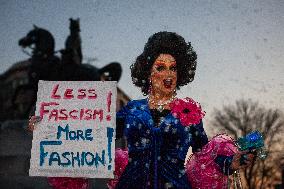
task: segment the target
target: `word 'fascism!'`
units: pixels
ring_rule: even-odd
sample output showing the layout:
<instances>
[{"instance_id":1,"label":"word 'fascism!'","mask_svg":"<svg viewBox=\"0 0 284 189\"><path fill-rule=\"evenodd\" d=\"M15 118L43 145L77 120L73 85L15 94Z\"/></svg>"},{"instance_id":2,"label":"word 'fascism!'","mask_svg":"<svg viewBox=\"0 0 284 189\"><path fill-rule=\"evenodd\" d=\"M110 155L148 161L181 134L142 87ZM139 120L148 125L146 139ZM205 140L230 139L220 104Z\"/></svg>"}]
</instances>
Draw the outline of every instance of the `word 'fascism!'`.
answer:
<instances>
[{"instance_id":1,"label":"word 'fascism!'","mask_svg":"<svg viewBox=\"0 0 284 189\"><path fill-rule=\"evenodd\" d=\"M74 120L94 120L99 119L100 123L104 118L104 114L106 114L110 112L111 97L112 93L110 91L107 96L107 104L106 111L103 110L105 109L99 109L84 108L67 110L66 108L59 108L60 103L56 102L41 102L40 105L40 116L42 120L46 115L48 117L48 121ZM56 84L53 89L51 93L51 99L67 99L65 100L74 99L96 99L97 97L97 93L96 95L95 89L79 89L74 92L74 90L69 88L66 89L63 93L63 95L58 94L59 84ZM105 117L107 121L111 121L111 117L110 115L106 115Z\"/></svg>"}]
</instances>

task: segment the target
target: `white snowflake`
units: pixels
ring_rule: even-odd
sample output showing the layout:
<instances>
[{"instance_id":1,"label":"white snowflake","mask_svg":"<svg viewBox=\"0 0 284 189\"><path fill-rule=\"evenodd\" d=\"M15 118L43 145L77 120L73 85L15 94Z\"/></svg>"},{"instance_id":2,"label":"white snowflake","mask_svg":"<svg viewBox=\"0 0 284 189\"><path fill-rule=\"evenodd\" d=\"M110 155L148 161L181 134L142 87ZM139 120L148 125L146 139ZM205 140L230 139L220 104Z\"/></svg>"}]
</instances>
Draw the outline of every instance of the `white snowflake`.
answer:
<instances>
[{"instance_id":1,"label":"white snowflake","mask_svg":"<svg viewBox=\"0 0 284 189\"><path fill-rule=\"evenodd\" d=\"M165 189L170 188L174 187L172 186L174 185L170 182L166 182L168 183L165 183Z\"/></svg>"},{"instance_id":2,"label":"white snowflake","mask_svg":"<svg viewBox=\"0 0 284 189\"><path fill-rule=\"evenodd\" d=\"M145 138L141 138L141 144L144 146L146 146L148 140Z\"/></svg>"},{"instance_id":3,"label":"white snowflake","mask_svg":"<svg viewBox=\"0 0 284 189\"><path fill-rule=\"evenodd\" d=\"M145 165L146 168L149 168L149 164L147 162Z\"/></svg>"},{"instance_id":4,"label":"white snowflake","mask_svg":"<svg viewBox=\"0 0 284 189\"><path fill-rule=\"evenodd\" d=\"M145 105L141 105L140 109L143 110L147 109L146 108L146 106Z\"/></svg>"},{"instance_id":5,"label":"white snowflake","mask_svg":"<svg viewBox=\"0 0 284 189\"><path fill-rule=\"evenodd\" d=\"M186 169L180 169L179 172L183 175L184 175L186 171L184 170Z\"/></svg>"},{"instance_id":6,"label":"white snowflake","mask_svg":"<svg viewBox=\"0 0 284 189\"><path fill-rule=\"evenodd\" d=\"M167 125L164 130L166 132L168 132L170 127L171 126Z\"/></svg>"},{"instance_id":7,"label":"white snowflake","mask_svg":"<svg viewBox=\"0 0 284 189\"><path fill-rule=\"evenodd\" d=\"M177 124L178 124L179 120L177 119L175 119L174 123Z\"/></svg>"},{"instance_id":8,"label":"white snowflake","mask_svg":"<svg viewBox=\"0 0 284 189\"><path fill-rule=\"evenodd\" d=\"M171 162L173 163L177 163L177 159L173 158L172 158Z\"/></svg>"}]
</instances>

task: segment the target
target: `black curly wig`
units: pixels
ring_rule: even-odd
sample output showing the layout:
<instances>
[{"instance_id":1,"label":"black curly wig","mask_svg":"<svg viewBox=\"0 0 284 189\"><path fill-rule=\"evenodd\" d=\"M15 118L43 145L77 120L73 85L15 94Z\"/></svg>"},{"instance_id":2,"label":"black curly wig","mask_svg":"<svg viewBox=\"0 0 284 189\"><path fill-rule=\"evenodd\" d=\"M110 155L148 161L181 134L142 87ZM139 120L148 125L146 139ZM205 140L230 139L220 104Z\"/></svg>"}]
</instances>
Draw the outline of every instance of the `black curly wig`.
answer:
<instances>
[{"instance_id":1,"label":"black curly wig","mask_svg":"<svg viewBox=\"0 0 284 189\"><path fill-rule=\"evenodd\" d=\"M149 83L149 78L153 64L160 54L169 54L174 57L176 61L177 71L177 89L193 81L195 73L196 67L196 61L197 57L196 53L193 49L190 42L186 43L183 37L173 32L162 31L154 34L150 37L145 45L143 53L137 57L135 62L130 66L132 79L134 85L140 87L144 95L148 95Z\"/></svg>"}]
</instances>

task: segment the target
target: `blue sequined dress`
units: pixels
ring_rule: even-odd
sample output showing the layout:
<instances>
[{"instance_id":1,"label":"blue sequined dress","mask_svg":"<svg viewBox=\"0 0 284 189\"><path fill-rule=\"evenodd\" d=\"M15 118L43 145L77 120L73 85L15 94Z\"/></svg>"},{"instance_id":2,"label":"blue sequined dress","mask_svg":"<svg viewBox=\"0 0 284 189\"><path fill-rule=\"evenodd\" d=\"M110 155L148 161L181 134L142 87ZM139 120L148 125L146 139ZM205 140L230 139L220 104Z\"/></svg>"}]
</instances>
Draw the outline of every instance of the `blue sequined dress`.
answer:
<instances>
[{"instance_id":1,"label":"blue sequined dress","mask_svg":"<svg viewBox=\"0 0 284 189\"><path fill-rule=\"evenodd\" d=\"M193 152L197 151L208 142L208 140L203 128L202 121L197 125L193 125L189 127L185 127L168 111L163 111L162 113L158 113L153 110L150 110L146 99L131 101L117 113L117 118L124 121L124 134L127 138L129 158L129 162L116 187L116 189L158 189L168 188L190 189L191 187L186 175L184 167L185 158L189 147L192 147ZM159 120L158 122L154 120Z\"/></svg>"}]
</instances>

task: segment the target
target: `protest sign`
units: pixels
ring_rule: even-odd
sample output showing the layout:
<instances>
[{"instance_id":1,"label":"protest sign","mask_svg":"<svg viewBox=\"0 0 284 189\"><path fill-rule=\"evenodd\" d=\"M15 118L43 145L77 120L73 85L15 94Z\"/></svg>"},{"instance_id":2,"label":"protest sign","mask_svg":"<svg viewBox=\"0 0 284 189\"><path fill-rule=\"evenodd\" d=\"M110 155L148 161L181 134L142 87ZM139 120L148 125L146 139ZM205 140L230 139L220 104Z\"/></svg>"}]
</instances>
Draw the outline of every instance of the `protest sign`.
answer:
<instances>
[{"instance_id":1,"label":"protest sign","mask_svg":"<svg viewBox=\"0 0 284 189\"><path fill-rule=\"evenodd\" d=\"M36 108L35 116L39 116L43 119L36 125L33 135L29 176L73 177L104 178L113 178L116 118L116 82L110 81L39 81L38 88Z\"/></svg>"}]
</instances>

